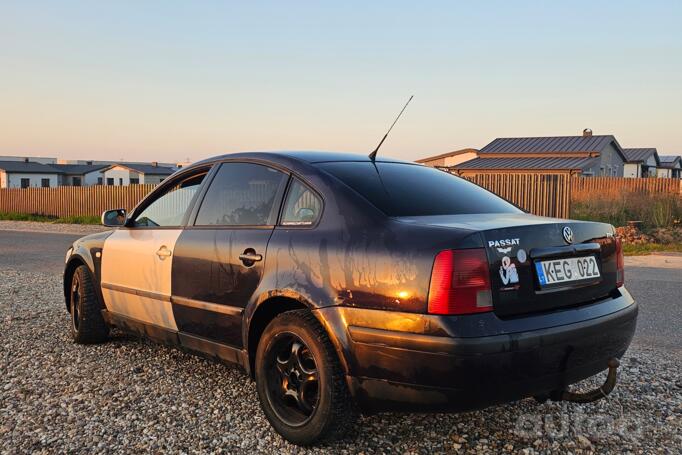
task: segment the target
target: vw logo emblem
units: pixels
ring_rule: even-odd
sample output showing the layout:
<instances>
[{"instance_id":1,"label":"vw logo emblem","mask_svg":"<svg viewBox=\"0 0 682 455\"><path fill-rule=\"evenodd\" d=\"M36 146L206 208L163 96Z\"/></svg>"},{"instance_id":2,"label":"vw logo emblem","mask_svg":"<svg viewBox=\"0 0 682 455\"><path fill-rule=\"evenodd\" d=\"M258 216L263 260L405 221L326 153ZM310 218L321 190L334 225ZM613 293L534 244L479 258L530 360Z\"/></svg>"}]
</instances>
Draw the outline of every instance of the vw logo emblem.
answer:
<instances>
[{"instance_id":1,"label":"vw logo emblem","mask_svg":"<svg viewBox=\"0 0 682 455\"><path fill-rule=\"evenodd\" d=\"M573 243L573 233L570 227L567 226L563 228L563 236L566 242L566 243L570 244Z\"/></svg>"}]
</instances>

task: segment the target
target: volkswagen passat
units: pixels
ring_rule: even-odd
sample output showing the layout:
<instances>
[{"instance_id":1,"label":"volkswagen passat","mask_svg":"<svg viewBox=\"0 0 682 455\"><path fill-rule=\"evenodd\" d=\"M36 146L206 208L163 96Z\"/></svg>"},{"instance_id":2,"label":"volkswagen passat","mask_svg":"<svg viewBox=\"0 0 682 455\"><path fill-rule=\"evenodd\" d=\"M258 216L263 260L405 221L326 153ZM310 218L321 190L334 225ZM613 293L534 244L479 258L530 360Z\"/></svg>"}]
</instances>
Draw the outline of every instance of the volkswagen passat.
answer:
<instances>
[{"instance_id":1,"label":"volkswagen passat","mask_svg":"<svg viewBox=\"0 0 682 455\"><path fill-rule=\"evenodd\" d=\"M79 343L104 342L114 327L241 366L255 380L262 409L274 428L290 442L308 444L342 435L353 426L357 413L391 410L470 410L529 397L590 401L603 395L605 388L587 395L568 392L568 386L610 368L605 393L613 387L617 359L626 351L635 330L637 306L623 285L622 249L611 225L533 216L468 181L439 170L397 160L331 153L290 152L233 154L210 159L180 170L161 184L132 211L114 210L103 213L103 223L116 229L78 239L67 253L63 287L74 340Z\"/></svg>"}]
</instances>

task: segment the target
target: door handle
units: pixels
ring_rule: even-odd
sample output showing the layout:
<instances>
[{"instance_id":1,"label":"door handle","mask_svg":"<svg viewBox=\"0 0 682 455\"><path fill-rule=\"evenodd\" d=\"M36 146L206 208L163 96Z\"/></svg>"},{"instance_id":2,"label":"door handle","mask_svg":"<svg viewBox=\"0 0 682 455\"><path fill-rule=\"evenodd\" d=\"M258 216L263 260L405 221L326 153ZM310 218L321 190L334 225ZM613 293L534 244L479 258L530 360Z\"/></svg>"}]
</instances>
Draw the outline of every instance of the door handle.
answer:
<instances>
[{"instance_id":1,"label":"door handle","mask_svg":"<svg viewBox=\"0 0 682 455\"><path fill-rule=\"evenodd\" d=\"M164 245L159 248L159 249L156 253L160 260L164 260L172 255L172 251L169 249Z\"/></svg>"},{"instance_id":2,"label":"door handle","mask_svg":"<svg viewBox=\"0 0 682 455\"><path fill-rule=\"evenodd\" d=\"M248 267L252 266L255 262L262 261L263 257L261 254L257 254L253 248L249 248L243 252L245 253L239 254L239 258L243 263L244 265Z\"/></svg>"},{"instance_id":3,"label":"door handle","mask_svg":"<svg viewBox=\"0 0 682 455\"><path fill-rule=\"evenodd\" d=\"M240 254L239 257L240 260L243 261L257 262L262 260L262 255L253 253L246 253L244 254Z\"/></svg>"}]
</instances>

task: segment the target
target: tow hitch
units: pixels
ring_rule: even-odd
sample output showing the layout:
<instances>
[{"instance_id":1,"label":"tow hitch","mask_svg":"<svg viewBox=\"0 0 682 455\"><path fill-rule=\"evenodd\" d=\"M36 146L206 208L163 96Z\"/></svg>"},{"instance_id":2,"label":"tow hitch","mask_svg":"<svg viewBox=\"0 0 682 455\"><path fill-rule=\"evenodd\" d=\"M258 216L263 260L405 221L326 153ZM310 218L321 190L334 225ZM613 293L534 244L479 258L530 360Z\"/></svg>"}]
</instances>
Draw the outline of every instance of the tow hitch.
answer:
<instances>
[{"instance_id":1,"label":"tow hitch","mask_svg":"<svg viewBox=\"0 0 682 455\"><path fill-rule=\"evenodd\" d=\"M602 386L587 392L581 393L576 393L565 390L558 393L559 395L555 401L566 401L580 403L588 403L593 402L605 397L612 392L615 387L617 378L617 369L620 364L619 359L613 358L608 361L608 372L606 380ZM556 397L552 396L552 400Z\"/></svg>"}]
</instances>

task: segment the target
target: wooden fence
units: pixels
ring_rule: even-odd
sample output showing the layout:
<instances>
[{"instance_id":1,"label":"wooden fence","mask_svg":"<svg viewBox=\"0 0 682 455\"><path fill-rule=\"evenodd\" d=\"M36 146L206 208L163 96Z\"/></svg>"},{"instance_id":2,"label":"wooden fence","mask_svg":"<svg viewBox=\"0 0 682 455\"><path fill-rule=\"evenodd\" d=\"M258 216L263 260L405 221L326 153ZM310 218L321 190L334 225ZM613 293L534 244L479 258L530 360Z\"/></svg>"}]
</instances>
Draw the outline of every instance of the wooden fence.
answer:
<instances>
[{"instance_id":1,"label":"wooden fence","mask_svg":"<svg viewBox=\"0 0 682 455\"><path fill-rule=\"evenodd\" d=\"M569 217L570 209L570 203L571 177L563 174L477 174L463 177L483 187L522 208L536 215L565 218Z\"/></svg>"},{"instance_id":2,"label":"wooden fence","mask_svg":"<svg viewBox=\"0 0 682 455\"><path fill-rule=\"evenodd\" d=\"M126 186L104 186L100 185L81 187L63 186L51 188L0 189L0 212L36 214L61 217L84 215L98 216L105 210L119 208L131 209L147 194L155 187L152 183Z\"/></svg>"},{"instance_id":3,"label":"wooden fence","mask_svg":"<svg viewBox=\"0 0 682 455\"><path fill-rule=\"evenodd\" d=\"M682 194L682 180L670 178L630 178L608 177L579 177L572 179L571 189L573 193L596 193L627 192L662 193Z\"/></svg>"},{"instance_id":4,"label":"wooden fence","mask_svg":"<svg viewBox=\"0 0 682 455\"><path fill-rule=\"evenodd\" d=\"M651 193L682 194L682 181L676 179L650 178L644 179L605 177L572 177L561 174L544 175L538 174L479 174L464 177L469 180L495 193L532 213L539 215L566 218L570 215L571 196L579 194L637 191ZM69 187L13 189L0 189L0 212L9 212L46 215L62 217L66 216L89 215L98 216L105 210L115 208L124 208L130 210L156 185L144 184L145 185Z\"/></svg>"}]
</instances>

